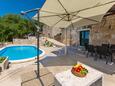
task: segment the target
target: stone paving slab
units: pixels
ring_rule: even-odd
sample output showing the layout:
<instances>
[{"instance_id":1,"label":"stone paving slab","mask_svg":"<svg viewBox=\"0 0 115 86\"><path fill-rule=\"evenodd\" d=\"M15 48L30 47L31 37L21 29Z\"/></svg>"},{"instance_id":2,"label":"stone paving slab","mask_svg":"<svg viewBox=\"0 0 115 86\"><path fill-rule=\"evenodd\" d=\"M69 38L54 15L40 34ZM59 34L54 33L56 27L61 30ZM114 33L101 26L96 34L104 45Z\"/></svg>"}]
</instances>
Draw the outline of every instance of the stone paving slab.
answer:
<instances>
[{"instance_id":1,"label":"stone paving slab","mask_svg":"<svg viewBox=\"0 0 115 86\"><path fill-rule=\"evenodd\" d=\"M40 71L40 76L41 77L37 78L37 74L36 71L34 71L28 72L22 75L21 77L22 81L21 86L53 86L54 84L54 77L52 73L47 70L47 68L41 68Z\"/></svg>"}]
</instances>

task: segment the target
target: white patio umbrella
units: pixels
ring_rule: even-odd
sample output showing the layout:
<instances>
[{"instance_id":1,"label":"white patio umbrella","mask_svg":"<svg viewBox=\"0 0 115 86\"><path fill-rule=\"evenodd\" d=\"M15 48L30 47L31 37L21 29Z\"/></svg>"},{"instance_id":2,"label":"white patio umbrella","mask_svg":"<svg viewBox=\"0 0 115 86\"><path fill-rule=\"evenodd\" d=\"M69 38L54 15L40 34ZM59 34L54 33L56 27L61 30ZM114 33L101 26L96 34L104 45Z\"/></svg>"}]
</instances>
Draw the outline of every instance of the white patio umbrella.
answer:
<instances>
[{"instance_id":1,"label":"white patio umbrella","mask_svg":"<svg viewBox=\"0 0 115 86\"><path fill-rule=\"evenodd\" d=\"M46 0L45 4L43 6L40 10L39 16L40 22L41 22L49 26L54 27L66 28L71 25L74 27L74 26L77 27L93 24L97 23L101 21L103 17L110 8L115 4L115 0ZM36 16L35 14L34 19L37 19L37 15Z\"/></svg>"}]
</instances>

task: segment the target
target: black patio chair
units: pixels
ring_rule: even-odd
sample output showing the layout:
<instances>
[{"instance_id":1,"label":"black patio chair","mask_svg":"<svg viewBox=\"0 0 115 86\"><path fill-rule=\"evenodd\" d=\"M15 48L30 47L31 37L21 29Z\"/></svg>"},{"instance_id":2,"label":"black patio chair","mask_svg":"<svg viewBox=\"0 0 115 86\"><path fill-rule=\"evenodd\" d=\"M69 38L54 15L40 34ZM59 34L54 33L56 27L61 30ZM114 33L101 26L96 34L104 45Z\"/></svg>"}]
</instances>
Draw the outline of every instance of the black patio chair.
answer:
<instances>
[{"instance_id":1,"label":"black patio chair","mask_svg":"<svg viewBox=\"0 0 115 86\"><path fill-rule=\"evenodd\" d=\"M115 52L115 44L111 44L110 47L111 50L114 54Z\"/></svg>"},{"instance_id":2,"label":"black patio chair","mask_svg":"<svg viewBox=\"0 0 115 86\"><path fill-rule=\"evenodd\" d=\"M110 44L102 44L103 48L104 47L110 48Z\"/></svg>"},{"instance_id":3,"label":"black patio chair","mask_svg":"<svg viewBox=\"0 0 115 86\"><path fill-rule=\"evenodd\" d=\"M112 55L112 61L115 54L115 44L111 44L110 49L110 51Z\"/></svg>"},{"instance_id":4,"label":"black patio chair","mask_svg":"<svg viewBox=\"0 0 115 86\"><path fill-rule=\"evenodd\" d=\"M88 44L86 42L84 45L86 52L88 49Z\"/></svg>"},{"instance_id":5,"label":"black patio chair","mask_svg":"<svg viewBox=\"0 0 115 86\"><path fill-rule=\"evenodd\" d=\"M102 51L101 46L95 46L95 56L94 60L98 60L96 59L101 58L102 54Z\"/></svg>"},{"instance_id":6,"label":"black patio chair","mask_svg":"<svg viewBox=\"0 0 115 86\"><path fill-rule=\"evenodd\" d=\"M87 57L88 57L90 53L92 57L95 53L95 47L92 45L87 45L87 49L86 47L87 51Z\"/></svg>"},{"instance_id":7,"label":"black patio chair","mask_svg":"<svg viewBox=\"0 0 115 86\"><path fill-rule=\"evenodd\" d=\"M112 63L113 61L112 52L109 46L107 47L108 46L104 47L103 48L103 56L105 56L106 60L106 65L109 61L109 59Z\"/></svg>"},{"instance_id":8,"label":"black patio chair","mask_svg":"<svg viewBox=\"0 0 115 86\"><path fill-rule=\"evenodd\" d=\"M102 59L104 57L106 60L106 65L109 61L110 59L112 63L112 55L109 47L107 46L97 46L96 48L96 52L98 56ZM96 57L96 59L97 59L97 58Z\"/></svg>"}]
</instances>

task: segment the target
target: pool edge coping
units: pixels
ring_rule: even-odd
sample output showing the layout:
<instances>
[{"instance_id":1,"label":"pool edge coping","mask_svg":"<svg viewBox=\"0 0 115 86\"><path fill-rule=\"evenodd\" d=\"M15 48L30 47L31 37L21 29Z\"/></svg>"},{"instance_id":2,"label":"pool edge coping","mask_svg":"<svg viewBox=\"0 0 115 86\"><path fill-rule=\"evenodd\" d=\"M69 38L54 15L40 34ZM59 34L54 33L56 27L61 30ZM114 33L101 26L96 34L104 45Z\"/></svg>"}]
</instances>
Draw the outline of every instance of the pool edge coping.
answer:
<instances>
[{"instance_id":1,"label":"pool edge coping","mask_svg":"<svg viewBox=\"0 0 115 86\"><path fill-rule=\"evenodd\" d=\"M8 61L11 63L21 63L26 62L37 59L37 56L34 57L26 59L16 60L12 60L14 61L10 60ZM33 46L37 48L37 46L36 45L28 44L14 44L16 45L12 44L14 45L10 44L12 45L8 45L1 48L0 49L1 50L8 47L13 46ZM39 48L42 52L43 53L39 55L39 58L45 55L45 51Z\"/></svg>"}]
</instances>

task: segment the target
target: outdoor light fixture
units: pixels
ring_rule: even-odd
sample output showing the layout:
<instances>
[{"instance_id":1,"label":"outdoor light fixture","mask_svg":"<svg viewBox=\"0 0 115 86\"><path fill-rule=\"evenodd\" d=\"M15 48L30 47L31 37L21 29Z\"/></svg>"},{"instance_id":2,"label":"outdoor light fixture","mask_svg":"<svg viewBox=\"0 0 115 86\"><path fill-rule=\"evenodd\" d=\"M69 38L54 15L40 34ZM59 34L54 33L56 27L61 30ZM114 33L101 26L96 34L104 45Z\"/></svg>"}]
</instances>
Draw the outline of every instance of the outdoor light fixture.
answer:
<instances>
[{"instance_id":1,"label":"outdoor light fixture","mask_svg":"<svg viewBox=\"0 0 115 86\"><path fill-rule=\"evenodd\" d=\"M21 15L24 15L31 12L35 12L34 11L38 12L40 8L34 8L36 9L32 9L27 11L21 11Z\"/></svg>"},{"instance_id":2,"label":"outdoor light fixture","mask_svg":"<svg viewBox=\"0 0 115 86\"><path fill-rule=\"evenodd\" d=\"M36 29L37 43L37 48L39 49L39 37L40 25L39 27L35 25L35 24L29 16L26 15L31 12L35 12L36 11L38 15L38 23L39 21L39 12L40 8L34 8L36 9L32 9L27 11L21 11L21 13L20 14L28 18L32 24ZM38 49L37 51L37 77L38 79L40 75L40 71L39 68L40 70L39 59L39 51Z\"/></svg>"}]
</instances>

